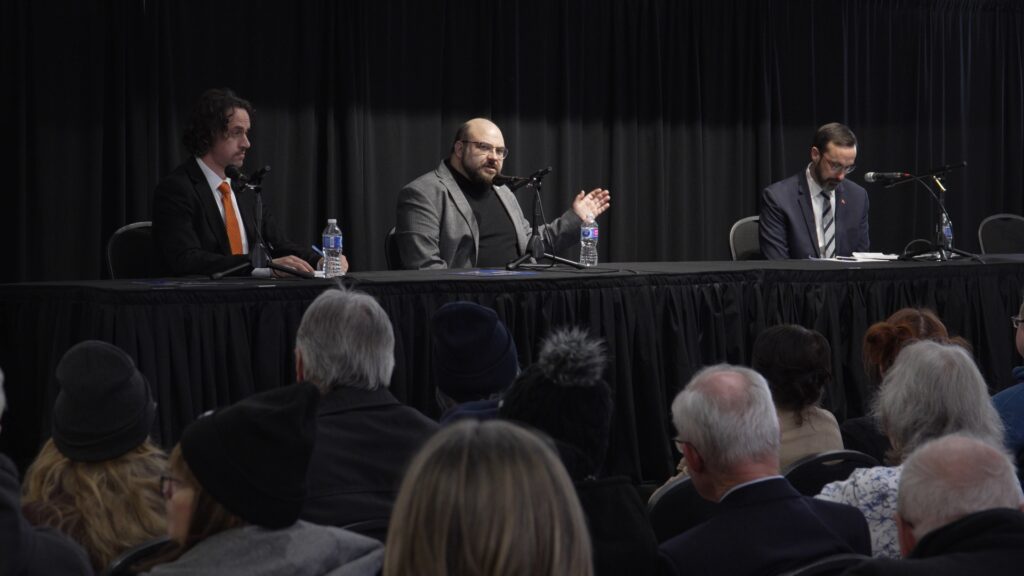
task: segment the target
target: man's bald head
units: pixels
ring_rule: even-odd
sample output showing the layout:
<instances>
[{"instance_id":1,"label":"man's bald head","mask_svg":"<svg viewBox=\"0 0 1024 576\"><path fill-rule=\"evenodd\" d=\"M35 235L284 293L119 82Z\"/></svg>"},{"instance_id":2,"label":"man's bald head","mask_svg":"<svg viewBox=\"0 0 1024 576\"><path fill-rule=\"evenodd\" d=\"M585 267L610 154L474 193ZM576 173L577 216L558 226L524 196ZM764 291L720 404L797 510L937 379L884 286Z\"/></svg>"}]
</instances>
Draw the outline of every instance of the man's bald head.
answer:
<instances>
[{"instance_id":1,"label":"man's bald head","mask_svg":"<svg viewBox=\"0 0 1024 576\"><path fill-rule=\"evenodd\" d=\"M453 168L471 181L482 184L491 184L495 175L500 174L507 151L501 131L496 124L486 118L474 118L463 123L457 131L452 145L449 161Z\"/></svg>"},{"instance_id":2,"label":"man's bald head","mask_svg":"<svg viewBox=\"0 0 1024 576\"><path fill-rule=\"evenodd\" d=\"M999 508L1020 509L1023 500L1020 486L1013 463L1001 449L970 436L952 434L925 443L905 461L901 475L898 499L898 513L902 521L908 525L916 541L934 530L972 513Z\"/></svg>"},{"instance_id":3,"label":"man's bald head","mask_svg":"<svg viewBox=\"0 0 1024 576\"><path fill-rule=\"evenodd\" d=\"M712 470L724 472L736 466L756 461L777 461L780 437L778 420L767 383L761 375L749 368L722 364L701 370L676 397L672 405L672 417L680 440L695 446Z\"/></svg>"},{"instance_id":4,"label":"man's bald head","mask_svg":"<svg viewBox=\"0 0 1024 576\"><path fill-rule=\"evenodd\" d=\"M453 142L453 149L456 142L457 143L464 140L472 140L479 135L496 132L500 135L501 133L500 129L495 123L488 119L484 118L473 118L461 124L456 133Z\"/></svg>"}]
</instances>

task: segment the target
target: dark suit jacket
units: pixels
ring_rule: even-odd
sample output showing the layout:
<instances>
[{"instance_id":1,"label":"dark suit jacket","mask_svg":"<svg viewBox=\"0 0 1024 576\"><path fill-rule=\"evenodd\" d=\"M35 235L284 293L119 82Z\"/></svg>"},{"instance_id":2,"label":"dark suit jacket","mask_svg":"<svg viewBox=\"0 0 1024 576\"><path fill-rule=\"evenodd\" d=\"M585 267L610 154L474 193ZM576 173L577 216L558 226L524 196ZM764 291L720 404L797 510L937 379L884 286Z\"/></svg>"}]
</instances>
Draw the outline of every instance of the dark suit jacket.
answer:
<instances>
[{"instance_id":1,"label":"dark suit jacket","mask_svg":"<svg viewBox=\"0 0 1024 576\"><path fill-rule=\"evenodd\" d=\"M796 568L828 555L850 553L871 554L871 546L868 526L861 512L854 507L818 500L800 495L784 478L775 478L738 489L721 501L718 514L706 522L663 543L659 550L667 574L722 575L739 576L761 574L773 574Z\"/></svg>"},{"instance_id":2,"label":"dark suit jacket","mask_svg":"<svg viewBox=\"0 0 1024 576\"><path fill-rule=\"evenodd\" d=\"M57 574L90 576L94 573L88 557L81 547L62 534L49 528L31 526L20 512L20 487L16 467L6 456L0 454L0 575L24 576Z\"/></svg>"},{"instance_id":3,"label":"dark suit jacket","mask_svg":"<svg viewBox=\"0 0 1024 576\"><path fill-rule=\"evenodd\" d=\"M225 225L209 184L194 158L189 158L160 182L155 191L152 219L154 238L165 268L175 275L206 275L225 270L249 260L250 255L232 255ZM295 254L315 266L319 257L309 249L303 249L285 238L278 229L270 211L264 202L263 211L263 237L272 258ZM257 246L256 207L255 193L242 189L235 194L251 252Z\"/></svg>"},{"instance_id":4,"label":"dark suit jacket","mask_svg":"<svg viewBox=\"0 0 1024 576\"><path fill-rule=\"evenodd\" d=\"M870 560L847 571L844 575L857 575L958 576L975 574L988 576L1019 575L1024 573L1024 512L1007 509L995 509L972 514L925 535L907 558L899 560L887 559Z\"/></svg>"},{"instance_id":5,"label":"dark suit jacket","mask_svg":"<svg viewBox=\"0 0 1024 576\"><path fill-rule=\"evenodd\" d=\"M388 518L406 467L414 455L438 428L438 424L414 409L402 404L386 389L370 391L341 386L324 396L318 410L316 439L307 478L308 492L301 518L317 524L343 526L362 521Z\"/></svg>"},{"instance_id":6,"label":"dark suit jacket","mask_svg":"<svg viewBox=\"0 0 1024 576\"><path fill-rule=\"evenodd\" d=\"M407 269L446 268L467 268L476 266L479 249L480 232L476 219L467 199L443 160L437 168L406 185L399 193L396 212L397 221L394 240L401 256L402 266ZM538 227L547 251L556 253L579 241L580 219L571 209L550 223ZM519 254L524 254L532 231L531 223L524 215L516 197L505 185L493 188L516 229Z\"/></svg>"},{"instance_id":7,"label":"dark suit jacket","mask_svg":"<svg viewBox=\"0 0 1024 576\"><path fill-rule=\"evenodd\" d=\"M759 231L761 253L768 259L805 259L811 257L820 257L812 203L805 173L801 173L771 185L762 192ZM869 202L866 190L850 180L844 180L835 190L835 255L840 256L849 256L855 251L860 252L867 251L869 247L868 219Z\"/></svg>"}]
</instances>

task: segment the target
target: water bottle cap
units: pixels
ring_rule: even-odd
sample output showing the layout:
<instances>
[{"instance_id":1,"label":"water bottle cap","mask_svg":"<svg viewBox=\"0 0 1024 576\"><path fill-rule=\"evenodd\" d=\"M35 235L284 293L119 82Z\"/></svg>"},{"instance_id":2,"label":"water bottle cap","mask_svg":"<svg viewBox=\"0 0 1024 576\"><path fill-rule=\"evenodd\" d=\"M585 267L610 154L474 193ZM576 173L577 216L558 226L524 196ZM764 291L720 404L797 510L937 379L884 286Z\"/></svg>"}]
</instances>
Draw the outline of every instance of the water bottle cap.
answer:
<instances>
[{"instance_id":1,"label":"water bottle cap","mask_svg":"<svg viewBox=\"0 0 1024 576\"><path fill-rule=\"evenodd\" d=\"M333 218L329 218L327 221L328 224L335 224L337 223L337 219Z\"/></svg>"}]
</instances>

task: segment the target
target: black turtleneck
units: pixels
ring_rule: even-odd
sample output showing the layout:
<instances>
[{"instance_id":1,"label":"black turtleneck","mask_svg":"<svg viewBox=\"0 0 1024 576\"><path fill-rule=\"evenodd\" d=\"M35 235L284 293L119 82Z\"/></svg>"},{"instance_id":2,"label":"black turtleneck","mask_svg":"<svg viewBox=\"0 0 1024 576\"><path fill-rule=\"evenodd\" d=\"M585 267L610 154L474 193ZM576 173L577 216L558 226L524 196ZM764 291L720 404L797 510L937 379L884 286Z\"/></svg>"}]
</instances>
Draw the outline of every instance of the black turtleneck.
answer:
<instances>
[{"instance_id":1,"label":"black turtleneck","mask_svg":"<svg viewBox=\"0 0 1024 576\"><path fill-rule=\"evenodd\" d=\"M446 158L446 164L466 198L474 214L480 231L477 267L482 268L502 267L519 256L516 230L509 214L500 200L493 186L472 181L453 168Z\"/></svg>"}]
</instances>

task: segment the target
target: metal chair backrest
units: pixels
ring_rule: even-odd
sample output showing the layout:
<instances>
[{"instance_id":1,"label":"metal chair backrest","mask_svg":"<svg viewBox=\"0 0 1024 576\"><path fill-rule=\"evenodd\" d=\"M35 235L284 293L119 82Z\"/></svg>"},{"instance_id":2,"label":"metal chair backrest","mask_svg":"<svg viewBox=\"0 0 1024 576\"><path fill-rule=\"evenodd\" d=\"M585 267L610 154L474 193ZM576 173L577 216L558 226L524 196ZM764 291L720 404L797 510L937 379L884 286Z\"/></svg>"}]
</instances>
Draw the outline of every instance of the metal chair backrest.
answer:
<instances>
[{"instance_id":1,"label":"metal chair backrest","mask_svg":"<svg viewBox=\"0 0 1024 576\"><path fill-rule=\"evenodd\" d=\"M706 500L700 496L689 476L675 480L648 503L649 519L658 542L662 543L708 520L716 514L720 504Z\"/></svg>"},{"instance_id":2,"label":"metal chair backrest","mask_svg":"<svg viewBox=\"0 0 1024 576\"><path fill-rule=\"evenodd\" d=\"M827 483L848 479L854 469L875 467L881 465L875 458L867 454L852 450L836 450L810 455L795 462L782 472L793 487L802 494L809 496L817 495Z\"/></svg>"},{"instance_id":3,"label":"metal chair backrest","mask_svg":"<svg viewBox=\"0 0 1024 576\"><path fill-rule=\"evenodd\" d=\"M1014 214L1003 213L993 215L986 218L980 223L977 234L980 248L982 254L999 254L1024 253L1024 217Z\"/></svg>"},{"instance_id":4,"label":"metal chair backrest","mask_svg":"<svg viewBox=\"0 0 1024 576\"><path fill-rule=\"evenodd\" d=\"M152 231L152 224L149 220L127 224L115 231L107 243L107 253L108 269L112 279L139 278L149 278L160 277L163 273L160 257L155 244Z\"/></svg>"},{"instance_id":5,"label":"metal chair backrest","mask_svg":"<svg viewBox=\"0 0 1024 576\"><path fill-rule=\"evenodd\" d=\"M759 240L759 216L755 215L743 218L735 222L730 230L729 239L731 253L733 261L746 260L760 260L764 259L760 249Z\"/></svg>"}]
</instances>

